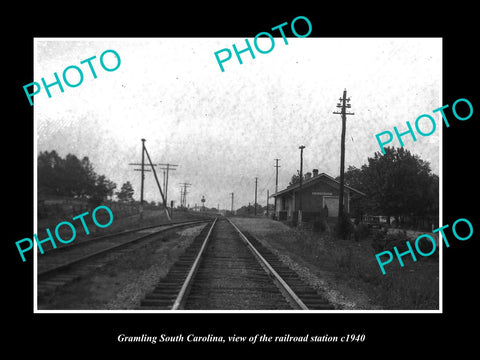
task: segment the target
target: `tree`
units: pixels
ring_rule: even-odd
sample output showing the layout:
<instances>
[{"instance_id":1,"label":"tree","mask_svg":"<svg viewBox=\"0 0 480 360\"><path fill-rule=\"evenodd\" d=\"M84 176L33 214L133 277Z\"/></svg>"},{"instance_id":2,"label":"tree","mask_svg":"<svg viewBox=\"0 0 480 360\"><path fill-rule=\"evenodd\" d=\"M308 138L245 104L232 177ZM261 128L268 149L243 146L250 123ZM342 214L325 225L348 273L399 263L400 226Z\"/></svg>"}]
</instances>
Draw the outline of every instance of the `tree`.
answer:
<instances>
[{"instance_id":1,"label":"tree","mask_svg":"<svg viewBox=\"0 0 480 360\"><path fill-rule=\"evenodd\" d=\"M297 174L292 175L289 185L290 186L294 185L300 182L300 177L299 172L297 169Z\"/></svg>"},{"instance_id":2,"label":"tree","mask_svg":"<svg viewBox=\"0 0 480 360\"><path fill-rule=\"evenodd\" d=\"M246 216L253 215L254 213L254 205L250 204L249 205L245 205L236 210L236 214L240 216Z\"/></svg>"},{"instance_id":3,"label":"tree","mask_svg":"<svg viewBox=\"0 0 480 360\"><path fill-rule=\"evenodd\" d=\"M348 176L352 186L356 185L358 190L365 192L371 202L368 206L370 212L398 218L408 216L425 216L427 211L431 213L438 210L438 189L438 176L432 174L429 163L412 154L403 147L399 148L387 147L384 155L377 151L372 158L368 158L368 164L362 166L361 170L349 168Z\"/></svg>"},{"instance_id":4,"label":"tree","mask_svg":"<svg viewBox=\"0 0 480 360\"><path fill-rule=\"evenodd\" d=\"M85 157L81 160L72 154L68 154L64 159L59 156L55 150L49 152L47 151L39 153L37 162L38 166L38 192L47 195L65 196L68 197L86 199L94 203L102 202L107 197L113 195L113 191L117 185L102 175L97 175L94 170L89 158Z\"/></svg>"},{"instance_id":5,"label":"tree","mask_svg":"<svg viewBox=\"0 0 480 360\"><path fill-rule=\"evenodd\" d=\"M84 157L82 161L78 159L75 155L68 154L63 162L62 171L60 172L60 176L62 183L62 193L67 196L74 197L87 198L90 196L95 195L95 189L97 177L89 160L88 157Z\"/></svg>"},{"instance_id":6,"label":"tree","mask_svg":"<svg viewBox=\"0 0 480 360\"><path fill-rule=\"evenodd\" d=\"M353 166L348 166L348 167L344 174L344 178L345 184L354 188L362 191L366 188L364 172L363 169L360 169ZM337 177L336 180L339 181L340 177Z\"/></svg>"},{"instance_id":7,"label":"tree","mask_svg":"<svg viewBox=\"0 0 480 360\"><path fill-rule=\"evenodd\" d=\"M130 202L134 201L133 197L134 191L132 186L130 182L128 180L127 182L123 184L119 192L116 193L117 197L118 197L119 201L126 202Z\"/></svg>"},{"instance_id":8,"label":"tree","mask_svg":"<svg viewBox=\"0 0 480 360\"><path fill-rule=\"evenodd\" d=\"M39 191L48 195L59 195L60 193L61 182L59 178L58 173L62 164L63 158L62 160L55 150L49 152L48 151L40 152L37 159L37 181Z\"/></svg>"},{"instance_id":9,"label":"tree","mask_svg":"<svg viewBox=\"0 0 480 360\"><path fill-rule=\"evenodd\" d=\"M350 215L357 219L361 219L364 215L369 214L375 213L377 210L375 203L372 199L368 194L368 190L366 174L366 170L367 166L365 165L360 168L357 168L353 166L349 166L347 170L344 174L345 182L346 185L367 194L367 196L359 195L351 191L350 206ZM339 182L339 176L335 179Z\"/></svg>"},{"instance_id":10,"label":"tree","mask_svg":"<svg viewBox=\"0 0 480 360\"><path fill-rule=\"evenodd\" d=\"M95 172L91 163L88 157L85 156L81 161L82 170L84 178L83 179L84 192L87 194L91 194L95 192L95 187L97 186L98 176ZM105 178L106 177L102 175L104 179L100 180L103 181L109 181L109 180Z\"/></svg>"},{"instance_id":11,"label":"tree","mask_svg":"<svg viewBox=\"0 0 480 360\"><path fill-rule=\"evenodd\" d=\"M89 201L93 206L97 206L101 204L108 197L113 195L113 192L116 187L115 183L109 180L103 175L97 177L93 191L89 199Z\"/></svg>"}]
</instances>

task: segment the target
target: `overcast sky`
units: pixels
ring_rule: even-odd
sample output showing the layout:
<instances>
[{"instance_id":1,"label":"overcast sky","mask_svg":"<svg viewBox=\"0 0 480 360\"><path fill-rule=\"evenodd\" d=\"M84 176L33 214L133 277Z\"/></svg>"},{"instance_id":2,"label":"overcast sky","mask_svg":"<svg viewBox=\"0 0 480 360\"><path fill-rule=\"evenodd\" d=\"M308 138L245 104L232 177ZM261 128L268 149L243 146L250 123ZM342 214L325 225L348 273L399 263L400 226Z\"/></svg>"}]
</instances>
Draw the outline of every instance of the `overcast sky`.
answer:
<instances>
[{"instance_id":1,"label":"overcast sky","mask_svg":"<svg viewBox=\"0 0 480 360\"><path fill-rule=\"evenodd\" d=\"M300 145L304 145L304 173L315 168L334 177L339 175L341 118L333 113L345 87L355 115L347 117L346 150L346 165L361 166L379 149L374 135L385 130L393 131L393 126L406 130L406 121L413 123L420 114L431 114L437 121L437 131L430 137L404 138L405 148L429 162L434 173L439 173L439 141L442 127L439 115L431 111L441 106L442 41L438 38L358 38L288 38L288 46L279 38L275 38L275 47L268 55L256 52L253 60L248 52L242 54L243 64L239 64L235 56L224 64L225 72L221 72L213 52L236 44L238 49L244 48L245 38L173 38L53 39L37 38L33 81L52 83L54 71L60 76L68 65L80 66L84 75L83 83L74 89L64 85L64 94L56 86L51 88L52 98L48 98L44 89L33 99L38 151L55 150L63 157L70 153L80 158L88 156L98 174L105 175L119 187L129 180L135 189L135 198L139 200L140 176L128 163L141 161L141 138L145 138L147 149L154 163L171 163L180 165L170 174L168 198L179 204L181 182L191 182L187 202L193 207L205 195L207 207L230 208L230 193L235 192L235 208L254 202L255 177L258 177L258 202L265 206L267 188L273 194L275 186L275 158L280 158L279 189L283 189L299 167ZM121 56L121 65L116 71L106 72L100 66L99 57L107 49L114 49ZM158 202L160 198L152 173L146 173L145 200ZM80 65L80 61L97 55L92 62L98 78L94 80L87 64ZM269 47L268 38L259 44L263 50ZM114 65L112 53L104 57ZM74 70L68 77L75 83ZM425 124L424 131L431 129Z\"/></svg>"}]
</instances>

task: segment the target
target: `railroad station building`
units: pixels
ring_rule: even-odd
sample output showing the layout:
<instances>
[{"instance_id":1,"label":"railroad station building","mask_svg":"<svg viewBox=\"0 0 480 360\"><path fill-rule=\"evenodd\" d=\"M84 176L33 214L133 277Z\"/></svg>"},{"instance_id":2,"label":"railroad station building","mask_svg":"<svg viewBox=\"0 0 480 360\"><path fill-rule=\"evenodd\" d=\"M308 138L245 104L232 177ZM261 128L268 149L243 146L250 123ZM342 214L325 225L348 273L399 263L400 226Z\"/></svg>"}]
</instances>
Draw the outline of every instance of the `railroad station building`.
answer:
<instances>
[{"instance_id":1,"label":"railroad station building","mask_svg":"<svg viewBox=\"0 0 480 360\"><path fill-rule=\"evenodd\" d=\"M324 216L338 218L339 202L339 195L340 183L332 177L324 173L319 174L317 169L313 169L313 173L307 172L303 178L301 190L299 183L294 184L274 194L275 202L276 206L275 211L276 219L281 220L292 220L296 222L298 218L298 212L301 196L302 208L302 220L307 222L312 220L323 212ZM350 201L353 196L365 196L365 194L351 187L344 185L344 211L350 213Z\"/></svg>"}]
</instances>

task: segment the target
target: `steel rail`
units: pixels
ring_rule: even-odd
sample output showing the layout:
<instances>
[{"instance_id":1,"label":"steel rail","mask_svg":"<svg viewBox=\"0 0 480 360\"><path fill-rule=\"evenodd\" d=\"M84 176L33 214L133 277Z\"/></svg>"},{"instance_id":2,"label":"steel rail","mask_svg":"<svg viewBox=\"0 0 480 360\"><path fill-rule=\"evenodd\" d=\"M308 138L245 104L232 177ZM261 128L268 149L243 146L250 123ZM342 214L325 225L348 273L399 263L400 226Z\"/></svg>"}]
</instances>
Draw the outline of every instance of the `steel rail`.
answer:
<instances>
[{"instance_id":1,"label":"steel rail","mask_svg":"<svg viewBox=\"0 0 480 360\"><path fill-rule=\"evenodd\" d=\"M192 266L182 286L176 299L175 300L171 310L179 310L183 306L187 296L192 283L194 277L198 269L200 262L209 239L217 221L218 217L217 217L210 228L208 233L205 238Z\"/></svg>"},{"instance_id":2,"label":"steel rail","mask_svg":"<svg viewBox=\"0 0 480 360\"><path fill-rule=\"evenodd\" d=\"M95 237L89 238L89 239L77 242L73 242L69 244L60 246L58 247L44 250L43 256L52 254L57 253L60 251L67 250L73 247L77 247L82 246L88 244L93 241L106 239L117 236L121 236L135 232L146 230L157 227L166 226L189 224L202 223L210 221L211 220L190 220L179 222L158 224L156 225L150 225L143 227L132 229L125 230L114 233L106 234Z\"/></svg>"},{"instance_id":3,"label":"steel rail","mask_svg":"<svg viewBox=\"0 0 480 360\"><path fill-rule=\"evenodd\" d=\"M301 310L309 310L307 306L303 302L295 293L287 283L283 279L273 268L268 262L258 251L253 245L239 229L230 219L226 218L239 234L242 239L247 245L248 247L254 254L260 262L279 284L287 295L290 301Z\"/></svg>"},{"instance_id":4,"label":"steel rail","mask_svg":"<svg viewBox=\"0 0 480 360\"><path fill-rule=\"evenodd\" d=\"M114 246L94 252L73 260L66 262L62 264L38 273L37 276L38 278L47 276L58 271L63 270L71 266L76 265L84 261L92 258L106 253L126 246L136 242L159 234L160 233L176 228L184 226L192 225L206 221L196 221L189 223L183 223L175 225L170 226L166 228L161 229L156 232L150 233Z\"/></svg>"}]
</instances>

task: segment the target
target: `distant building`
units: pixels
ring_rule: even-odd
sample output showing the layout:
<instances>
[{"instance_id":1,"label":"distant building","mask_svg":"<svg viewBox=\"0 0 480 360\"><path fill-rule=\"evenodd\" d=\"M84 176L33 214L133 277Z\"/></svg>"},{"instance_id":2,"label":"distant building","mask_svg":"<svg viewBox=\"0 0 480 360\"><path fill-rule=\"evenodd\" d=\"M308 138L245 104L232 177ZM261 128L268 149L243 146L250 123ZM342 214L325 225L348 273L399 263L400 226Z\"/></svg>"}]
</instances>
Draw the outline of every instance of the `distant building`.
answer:
<instances>
[{"instance_id":1,"label":"distant building","mask_svg":"<svg viewBox=\"0 0 480 360\"><path fill-rule=\"evenodd\" d=\"M275 214L277 219L282 220L297 220L299 207L299 201L300 195L302 200L302 221L311 221L323 211L326 216L331 217L338 217L339 201L339 192L340 186L339 182L332 177L324 173L318 174L318 170L314 168L313 173L307 172L304 177L301 190L299 182L273 195L276 200ZM350 212L350 201L352 196L365 196L365 194L349 186L344 185L344 212Z\"/></svg>"}]
</instances>

